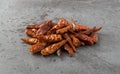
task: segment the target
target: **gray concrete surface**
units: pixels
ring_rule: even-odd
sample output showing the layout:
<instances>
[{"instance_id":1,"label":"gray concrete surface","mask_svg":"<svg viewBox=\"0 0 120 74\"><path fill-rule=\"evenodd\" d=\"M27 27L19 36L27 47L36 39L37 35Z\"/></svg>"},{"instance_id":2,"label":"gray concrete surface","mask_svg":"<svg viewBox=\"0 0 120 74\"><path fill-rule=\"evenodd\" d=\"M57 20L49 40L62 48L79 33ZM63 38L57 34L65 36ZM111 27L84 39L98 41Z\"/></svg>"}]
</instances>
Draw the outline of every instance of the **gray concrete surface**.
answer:
<instances>
[{"instance_id":1,"label":"gray concrete surface","mask_svg":"<svg viewBox=\"0 0 120 74\"><path fill-rule=\"evenodd\" d=\"M120 0L0 0L0 74L120 74ZM27 37L24 33L24 29L27 23L34 22L39 23L42 21L46 19L52 19L56 21L59 17L63 17L69 20L73 18L79 23L84 24L91 27L96 26L103 26L103 28L99 33L99 41L96 45L83 47L79 47L77 53L75 53L74 57L70 58L65 52L61 57L57 57L56 55L52 55L48 57L43 57L39 55L31 55L28 51L28 45L24 44L20 39L22 37Z\"/></svg>"}]
</instances>

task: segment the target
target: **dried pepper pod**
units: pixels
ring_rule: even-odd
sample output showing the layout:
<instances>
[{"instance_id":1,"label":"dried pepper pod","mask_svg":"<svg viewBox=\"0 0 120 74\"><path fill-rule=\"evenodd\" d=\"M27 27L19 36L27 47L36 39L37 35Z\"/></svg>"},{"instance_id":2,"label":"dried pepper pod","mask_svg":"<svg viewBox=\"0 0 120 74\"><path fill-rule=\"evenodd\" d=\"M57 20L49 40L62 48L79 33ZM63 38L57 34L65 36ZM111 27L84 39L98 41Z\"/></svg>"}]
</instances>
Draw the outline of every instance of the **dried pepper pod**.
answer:
<instances>
[{"instance_id":1,"label":"dried pepper pod","mask_svg":"<svg viewBox=\"0 0 120 74\"><path fill-rule=\"evenodd\" d=\"M79 39L77 38L72 34L70 34L70 36L75 47L77 47L81 45L81 43Z\"/></svg>"},{"instance_id":2,"label":"dried pepper pod","mask_svg":"<svg viewBox=\"0 0 120 74\"><path fill-rule=\"evenodd\" d=\"M26 29L25 32L28 36L35 37L37 30L35 29Z\"/></svg>"},{"instance_id":3,"label":"dried pepper pod","mask_svg":"<svg viewBox=\"0 0 120 74\"><path fill-rule=\"evenodd\" d=\"M45 21L38 30L37 33L38 34L46 34L49 29L53 26L53 24L52 20L47 20L49 21Z\"/></svg>"},{"instance_id":4,"label":"dried pepper pod","mask_svg":"<svg viewBox=\"0 0 120 74\"><path fill-rule=\"evenodd\" d=\"M73 43L72 42L72 41L69 35L67 34L69 33L65 33L63 36L68 42L74 51L76 51L76 49Z\"/></svg>"},{"instance_id":5,"label":"dried pepper pod","mask_svg":"<svg viewBox=\"0 0 120 74\"><path fill-rule=\"evenodd\" d=\"M37 29L41 28L41 24L31 24L27 25L26 29Z\"/></svg>"},{"instance_id":6,"label":"dried pepper pod","mask_svg":"<svg viewBox=\"0 0 120 74\"><path fill-rule=\"evenodd\" d=\"M85 31L83 31L84 34L89 35L90 35L94 32L96 32L102 29L102 27L97 27L99 28L94 27L91 29L89 29Z\"/></svg>"},{"instance_id":7,"label":"dried pepper pod","mask_svg":"<svg viewBox=\"0 0 120 74\"><path fill-rule=\"evenodd\" d=\"M91 28L93 29L88 29L88 30L81 32L87 35L91 35L94 31L94 30L96 27Z\"/></svg>"},{"instance_id":8,"label":"dried pepper pod","mask_svg":"<svg viewBox=\"0 0 120 74\"><path fill-rule=\"evenodd\" d=\"M49 43L53 42L57 42L62 40L62 36L59 34L53 34L49 35L37 35L36 37L39 39Z\"/></svg>"},{"instance_id":9,"label":"dried pepper pod","mask_svg":"<svg viewBox=\"0 0 120 74\"><path fill-rule=\"evenodd\" d=\"M101 30L102 28L103 27L98 27L97 29L96 26L94 30L93 28L93 32L97 32Z\"/></svg>"},{"instance_id":10,"label":"dried pepper pod","mask_svg":"<svg viewBox=\"0 0 120 74\"><path fill-rule=\"evenodd\" d=\"M87 27L89 26L81 25L76 25L75 28L75 30L79 32L80 31L85 31L91 28Z\"/></svg>"},{"instance_id":11,"label":"dried pepper pod","mask_svg":"<svg viewBox=\"0 0 120 74\"><path fill-rule=\"evenodd\" d=\"M93 40L95 44L98 40L98 35L96 33L92 33L90 37L93 39Z\"/></svg>"},{"instance_id":12,"label":"dried pepper pod","mask_svg":"<svg viewBox=\"0 0 120 74\"><path fill-rule=\"evenodd\" d=\"M75 30L75 25L76 27L74 20L72 18L71 21L69 25L60 29L57 30L56 33L61 34L62 34L69 31L69 32L74 33L76 32L74 32Z\"/></svg>"},{"instance_id":13,"label":"dried pepper pod","mask_svg":"<svg viewBox=\"0 0 120 74\"><path fill-rule=\"evenodd\" d=\"M57 43L55 43L41 50L41 54L45 56L48 55L49 55L55 52L68 41L64 40L63 40Z\"/></svg>"},{"instance_id":14,"label":"dried pepper pod","mask_svg":"<svg viewBox=\"0 0 120 74\"><path fill-rule=\"evenodd\" d=\"M47 34L51 34L56 32L56 30L60 29L66 26L68 26L68 21L63 18L60 18L57 24L50 29L47 33Z\"/></svg>"},{"instance_id":15,"label":"dried pepper pod","mask_svg":"<svg viewBox=\"0 0 120 74\"><path fill-rule=\"evenodd\" d=\"M64 47L64 49L68 52L70 57L72 57L74 54L74 52L72 48L67 44L65 44Z\"/></svg>"},{"instance_id":16,"label":"dried pepper pod","mask_svg":"<svg viewBox=\"0 0 120 74\"><path fill-rule=\"evenodd\" d=\"M45 48L46 44L45 42L39 42L29 47L29 51L33 54L38 53L43 49Z\"/></svg>"},{"instance_id":17,"label":"dried pepper pod","mask_svg":"<svg viewBox=\"0 0 120 74\"><path fill-rule=\"evenodd\" d=\"M86 44L93 45L94 43L92 38L80 32L81 33L76 33L76 35L75 36L80 39L80 40L85 41Z\"/></svg>"},{"instance_id":18,"label":"dried pepper pod","mask_svg":"<svg viewBox=\"0 0 120 74\"><path fill-rule=\"evenodd\" d=\"M69 31L71 28L72 30L72 25L69 25L65 27L57 30L56 33L58 34L62 34Z\"/></svg>"},{"instance_id":19,"label":"dried pepper pod","mask_svg":"<svg viewBox=\"0 0 120 74\"><path fill-rule=\"evenodd\" d=\"M21 38L21 41L22 39L25 43L30 44L35 44L40 41L36 38Z\"/></svg>"}]
</instances>

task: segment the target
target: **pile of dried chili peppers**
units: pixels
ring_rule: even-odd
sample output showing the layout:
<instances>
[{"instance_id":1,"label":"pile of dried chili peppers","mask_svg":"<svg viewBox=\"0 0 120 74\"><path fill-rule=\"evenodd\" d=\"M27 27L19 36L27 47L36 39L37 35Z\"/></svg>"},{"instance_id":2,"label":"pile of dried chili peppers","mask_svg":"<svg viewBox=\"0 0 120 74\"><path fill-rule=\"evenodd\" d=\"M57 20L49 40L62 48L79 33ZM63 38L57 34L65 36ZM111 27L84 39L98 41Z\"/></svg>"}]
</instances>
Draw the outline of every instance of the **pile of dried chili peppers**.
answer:
<instances>
[{"instance_id":1,"label":"pile of dried chili peppers","mask_svg":"<svg viewBox=\"0 0 120 74\"><path fill-rule=\"evenodd\" d=\"M76 48L80 46L91 45L95 44L98 40L98 35L99 34L95 33L102 29L102 27L96 27L90 28L87 26L79 24L75 24L74 20L72 18L70 22L69 22L65 19L64 18L60 18L58 22L56 23L51 20L47 20L45 21L41 24L37 24L27 25L26 30L25 28L25 33L32 38L21 38L21 40L22 40L26 43L32 45L29 48L29 50L32 54L39 53L43 55L44 56L50 55L56 53L59 57L63 51L64 50L68 52L69 56L73 56L74 54L77 50Z\"/></svg>"}]
</instances>

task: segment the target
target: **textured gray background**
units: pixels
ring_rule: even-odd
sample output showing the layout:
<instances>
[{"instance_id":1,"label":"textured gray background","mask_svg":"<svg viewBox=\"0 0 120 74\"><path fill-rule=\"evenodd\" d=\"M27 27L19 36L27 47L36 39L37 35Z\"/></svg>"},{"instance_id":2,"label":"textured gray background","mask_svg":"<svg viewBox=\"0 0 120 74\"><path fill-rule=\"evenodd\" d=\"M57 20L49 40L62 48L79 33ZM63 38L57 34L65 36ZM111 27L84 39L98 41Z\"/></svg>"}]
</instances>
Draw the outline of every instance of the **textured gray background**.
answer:
<instances>
[{"instance_id":1,"label":"textured gray background","mask_svg":"<svg viewBox=\"0 0 120 74\"><path fill-rule=\"evenodd\" d=\"M0 0L0 74L120 74L120 0ZM27 37L24 33L24 29L27 23L33 22L39 23L43 21L45 19L52 19L56 21L59 17L64 17L69 20L73 17L76 21L78 23L84 24L91 27L96 26L103 26L103 28L99 33L99 41L96 45L83 47L79 47L77 53L75 53L74 57L70 58L65 52L60 58L55 55L54 55L47 57L43 57L39 55L31 55L28 51L28 46L30 46L25 44L19 39L22 37Z\"/></svg>"}]
</instances>

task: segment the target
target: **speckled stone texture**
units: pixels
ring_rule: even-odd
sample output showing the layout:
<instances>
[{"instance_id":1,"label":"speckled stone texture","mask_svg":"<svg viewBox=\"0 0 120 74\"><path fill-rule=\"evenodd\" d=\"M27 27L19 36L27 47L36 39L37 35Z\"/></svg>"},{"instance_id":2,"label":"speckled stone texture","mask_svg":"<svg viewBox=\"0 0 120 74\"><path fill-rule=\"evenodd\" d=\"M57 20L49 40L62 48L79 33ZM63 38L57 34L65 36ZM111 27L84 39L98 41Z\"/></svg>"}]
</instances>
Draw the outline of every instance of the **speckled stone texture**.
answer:
<instances>
[{"instance_id":1,"label":"speckled stone texture","mask_svg":"<svg viewBox=\"0 0 120 74\"><path fill-rule=\"evenodd\" d=\"M120 0L0 0L0 74L120 74ZM51 19L55 21L56 21L61 17L63 17L69 20L73 17L75 19L76 23L80 23L91 27L96 26L103 26L103 29L98 33L99 35L99 39L98 43L92 46L79 47L77 52L73 57L69 57L67 53L63 53L61 57L57 57L56 55L52 55L47 57L44 57L40 55L31 55L31 54L28 50L29 45L28 45L24 43L19 39L22 37L27 37L24 33L25 26L29 23L40 23L44 20L47 19Z\"/></svg>"}]
</instances>

